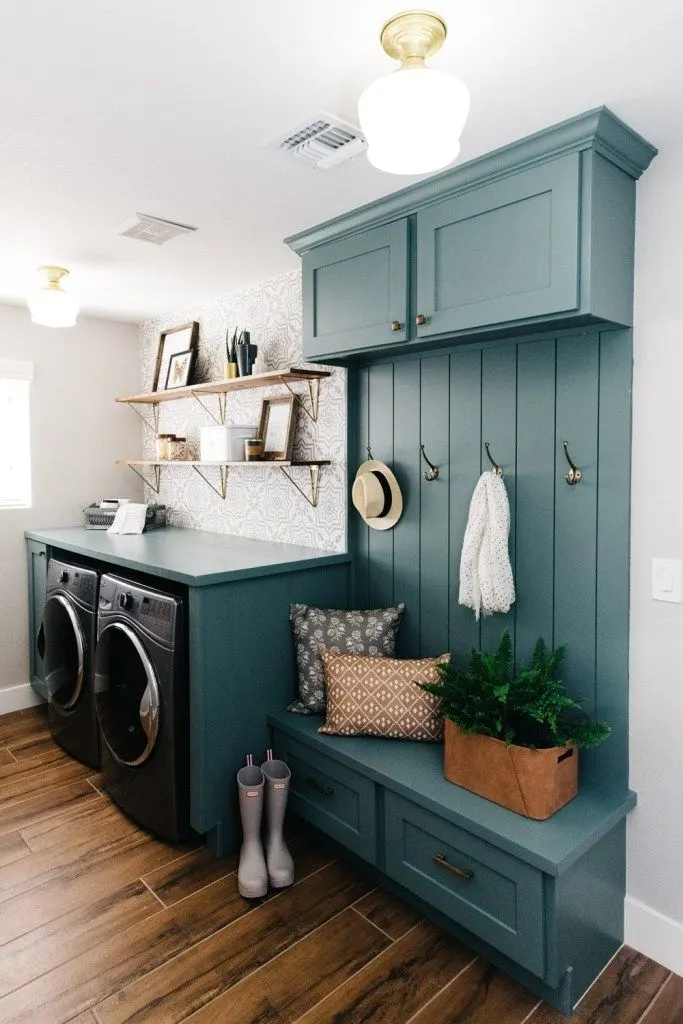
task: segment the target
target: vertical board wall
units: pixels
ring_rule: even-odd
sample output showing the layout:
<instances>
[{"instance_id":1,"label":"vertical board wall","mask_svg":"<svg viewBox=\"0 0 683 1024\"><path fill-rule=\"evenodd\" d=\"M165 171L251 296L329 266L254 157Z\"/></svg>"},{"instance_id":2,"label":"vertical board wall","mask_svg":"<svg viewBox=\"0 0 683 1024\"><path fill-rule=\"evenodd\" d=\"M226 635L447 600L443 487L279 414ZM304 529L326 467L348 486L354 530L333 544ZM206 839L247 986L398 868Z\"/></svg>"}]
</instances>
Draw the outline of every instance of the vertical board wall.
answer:
<instances>
[{"instance_id":1,"label":"vertical board wall","mask_svg":"<svg viewBox=\"0 0 683 1024\"><path fill-rule=\"evenodd\" d=\"M562 678L570 693L583 701L586 711L610 723L614 734L599 749L582 753L582 776L598 777L610 786L626 786L628 777L628 587L632 347L630 330L609 330L464 347L357 367L353 372L351 469L366 459L369 444L373 457L392 466L402 488L405 512L394 531L371 531L354 512L352 539L356 565L356 605L371 608L405 601L406 613L398 644L402 656L436 655L450 650L461 663L472 646L492 649L506 625L512 631L517 664L528 659L539 634L551 645L568 645ZM509 614L475 620L472 612L458 604L460 556L471 496L480 473L490 468L483 443L489 440L495 460L502 466L511 509L510 554L518 597ZM567 484L563 439L583 474L580 484ZM439 469L438 480L425 482L419 443Z\"/></svg>"}]
</instances>

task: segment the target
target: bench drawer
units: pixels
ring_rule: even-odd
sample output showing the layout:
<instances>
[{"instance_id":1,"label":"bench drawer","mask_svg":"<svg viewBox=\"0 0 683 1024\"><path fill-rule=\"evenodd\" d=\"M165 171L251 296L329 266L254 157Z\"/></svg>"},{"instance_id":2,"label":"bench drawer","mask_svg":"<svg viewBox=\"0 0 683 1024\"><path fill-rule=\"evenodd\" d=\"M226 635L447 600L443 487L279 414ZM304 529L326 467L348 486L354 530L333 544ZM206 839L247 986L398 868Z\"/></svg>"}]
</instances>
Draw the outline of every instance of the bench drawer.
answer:
<instances>
[{"instance_id":1,"label":"bench drawer","mask_svg":"<svg viewBox=\"0 0 683 1024\"><path fill-rule=\"evenodd\" d=\"M545 947L543 873L447 821L390 791L385 793L386 873L433 906L538 976L543 976L545 968Z\"/></svg>"},{"instance_id":2,"label":"bench drawer","mask_svg":"<svg viewBox=\"0 0 683 1024\"><path fill-rule=\"evenodd\" d=\"M287 762L292 774L289 803L292 811L369 862L376 864L376 801L375 784L360 774L313 750L282 732L275 731L274 742L277 756Z\"/></svg>"}]
</instances>

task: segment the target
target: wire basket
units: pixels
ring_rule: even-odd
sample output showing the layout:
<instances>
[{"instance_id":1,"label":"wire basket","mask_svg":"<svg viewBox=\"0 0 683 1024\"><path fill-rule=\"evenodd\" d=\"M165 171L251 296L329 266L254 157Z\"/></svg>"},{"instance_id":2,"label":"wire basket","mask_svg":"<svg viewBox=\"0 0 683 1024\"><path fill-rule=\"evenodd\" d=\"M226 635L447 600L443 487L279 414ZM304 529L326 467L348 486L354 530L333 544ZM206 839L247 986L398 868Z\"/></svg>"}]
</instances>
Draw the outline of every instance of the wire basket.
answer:
<instances>
[{"instance_id":1,"label":"wire basket","mask_svg":"<svg viewBox=\"0 0 683 1024\"><path fill-rule=\"evenodd\" d=\"M96 504L92 504L83 509L85 529L94 530L107 530L113 523L117 508L101 508ZM162 504L151 504L147 506L145 526L143 532L152 529L166 526L166 506Z\"/></svg>"}]
</instances>

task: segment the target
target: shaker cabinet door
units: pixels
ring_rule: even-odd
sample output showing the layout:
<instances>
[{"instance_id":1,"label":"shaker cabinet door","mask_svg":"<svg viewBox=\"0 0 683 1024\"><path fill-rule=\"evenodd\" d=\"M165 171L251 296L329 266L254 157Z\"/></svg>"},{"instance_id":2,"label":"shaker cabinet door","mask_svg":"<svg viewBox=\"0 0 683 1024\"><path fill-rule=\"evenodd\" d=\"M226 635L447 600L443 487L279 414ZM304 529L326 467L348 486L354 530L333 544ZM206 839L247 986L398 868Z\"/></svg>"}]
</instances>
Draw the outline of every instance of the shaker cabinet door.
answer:
<instances>
[{"instance_id":1,"label":"shaker cabinet door","mask_svg":"<svg viewBox=\"0 0 683 1024\"><path fill-rule=\"evenodd\" d=\"M495 181L425 209L417 214L417 339L573 310L579 308L579 222L580 154L575 153Z\"/></svg>"},{"instance_id":2,"label":"shaker cabinet door","mask_svg":"<svg viewBox=\"0 0 683 1024\"><path fill-rule=\"evenodd\" d=\"M408 267L408 220L404 219L317 247L303 255L303 299L304 355L307 360L316 361L353 352L407 341Z\"/></svg>"}]
</instances>

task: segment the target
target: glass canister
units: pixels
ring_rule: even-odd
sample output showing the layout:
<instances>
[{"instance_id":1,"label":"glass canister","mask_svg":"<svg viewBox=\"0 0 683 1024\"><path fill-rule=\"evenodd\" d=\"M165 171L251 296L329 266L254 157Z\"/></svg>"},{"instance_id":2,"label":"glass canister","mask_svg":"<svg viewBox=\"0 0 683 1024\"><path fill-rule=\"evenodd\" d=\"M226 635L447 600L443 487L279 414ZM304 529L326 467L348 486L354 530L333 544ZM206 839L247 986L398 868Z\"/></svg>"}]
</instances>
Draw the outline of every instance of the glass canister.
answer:
<instances>
[{"instance_id":1,"label":"glass canister","mask_svg":"<svg viewBox=\"0 0 683 1024\"><path fill-rule=\"evenodd\" d=\"M185 460L187 457L187 441L186 437L175 435L168 441L168 458L171 460Z\"/></svg>"},{"instance_id":2,"label":"glass canister","mask_svg":"<svg viewBox=\"0 0 683 1024\"><path fill-rule=\"evenodd\" d=\"M260 438L255 438L251 438L245 439L244 443L245 451L245 457L246 461L261 461L263 454L263 440Z\"/></svg>"},{"instance_id":3,"label":"glass canister","mask_svg":"<svg viewBox=\"0 0 683 1024\"><path fill-rule=\"evenodd\" d=\"M165 461L170 459L170 447L171 441L175 439L175 434L165 433L167 434L157 434L156 439L156 459L160 461Z\"/></svg>"}]
</instances>

